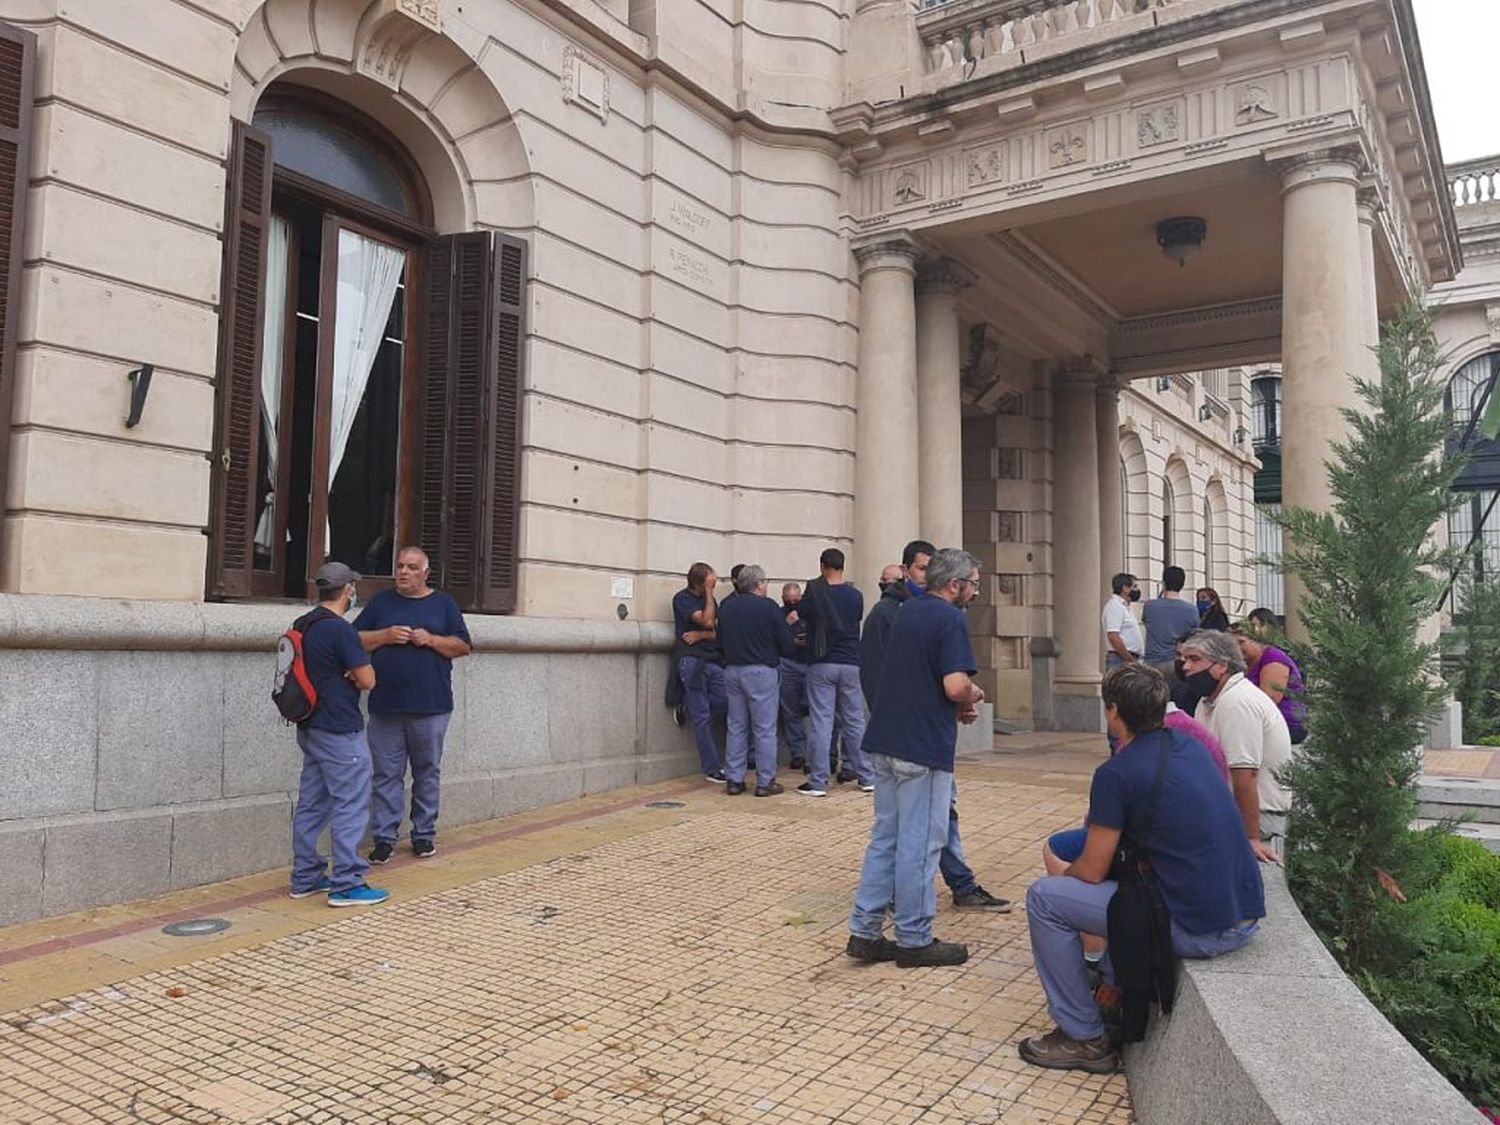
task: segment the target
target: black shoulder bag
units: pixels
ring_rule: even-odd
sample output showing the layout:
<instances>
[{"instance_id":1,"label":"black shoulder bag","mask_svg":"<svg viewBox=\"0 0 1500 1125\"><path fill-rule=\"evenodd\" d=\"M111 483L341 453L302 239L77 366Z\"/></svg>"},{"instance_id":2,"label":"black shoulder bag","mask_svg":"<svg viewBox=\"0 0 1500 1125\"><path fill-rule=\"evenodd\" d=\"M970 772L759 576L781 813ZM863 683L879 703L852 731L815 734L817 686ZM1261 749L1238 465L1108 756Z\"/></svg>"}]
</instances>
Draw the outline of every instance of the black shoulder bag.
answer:
<instances>
[{"instance_id":1,"label":"black shoulder bag","mask_svg":"<svg viewBox=\"0 0 1500 1125\"><path fill-rule=\"evenodd\" d=\"M1144 1038L1151 1002L1158 1002L1164 1015L1173 1009L1179 963L1173 948L1169 913L1148 855L1147 842L1166 775L1172 744L1167 737L1158 754L1157 766L1139 842L1124 835L1110 875L1117 881L1117 889L1106 910L1109 950L1117 985L1124 994L1120 1042L1135 1042Z\"/></svg>"}]
</instances>

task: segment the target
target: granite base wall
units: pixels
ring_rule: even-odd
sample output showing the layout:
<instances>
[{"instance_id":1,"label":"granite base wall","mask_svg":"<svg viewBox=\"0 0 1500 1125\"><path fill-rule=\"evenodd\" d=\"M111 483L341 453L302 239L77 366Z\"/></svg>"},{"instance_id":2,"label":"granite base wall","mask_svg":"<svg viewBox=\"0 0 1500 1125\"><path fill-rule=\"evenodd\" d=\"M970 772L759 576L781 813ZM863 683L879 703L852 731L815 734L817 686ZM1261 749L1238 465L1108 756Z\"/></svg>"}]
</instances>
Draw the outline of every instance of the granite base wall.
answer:
<instances>
[{"instance_id":1,"label":"granite base wall","mask_svg":"<svg viewBox=\"0 0 1500 1125\"><path fill-rule=\"evenodd\" d=\"M270 700L275 641L296 610L287 606L232 606L0 595L0 855L0 925L143 897L289 864L290 820L301 763L292 728L281 722ZM475 652L454 664L455 710L445 749L442 824L451 827L622 787L696 773L690 732L676 727L662 703L671 630L654 624L472 617Z\"/></svg>"}]
</instances>

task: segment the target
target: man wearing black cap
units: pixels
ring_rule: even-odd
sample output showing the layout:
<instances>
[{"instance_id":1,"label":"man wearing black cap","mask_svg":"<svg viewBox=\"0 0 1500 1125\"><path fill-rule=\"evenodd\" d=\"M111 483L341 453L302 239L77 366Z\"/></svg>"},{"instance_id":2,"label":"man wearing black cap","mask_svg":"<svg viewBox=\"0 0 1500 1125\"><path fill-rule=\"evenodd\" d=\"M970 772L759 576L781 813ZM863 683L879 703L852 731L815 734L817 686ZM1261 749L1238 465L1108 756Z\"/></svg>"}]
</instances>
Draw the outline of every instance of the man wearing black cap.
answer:
<instances>
[{"instance_id":1,"label":"man wearing black cap","mask_svg":"<svg viewBox=\"0 0 1500 1125\"><path fill-rule=\"evenodd\" d=\"M343 563L327 562L316 573L317 607L301 619L304 664L317 693L317 707L309 718L297 725L297 742L304 755L298 801L293 820L292 898L327 893L330 907L374 905L386 901L389 892L367 886L363 878L369 866L357 850L369 818L372 768L358 694L375 686L376 675L357 632L342 616L354 605L359 575ZM331 876L327 869L327 859L318 852L317 841L325 827L330 830L333 856Z\"/></svg>"}]
</instances>

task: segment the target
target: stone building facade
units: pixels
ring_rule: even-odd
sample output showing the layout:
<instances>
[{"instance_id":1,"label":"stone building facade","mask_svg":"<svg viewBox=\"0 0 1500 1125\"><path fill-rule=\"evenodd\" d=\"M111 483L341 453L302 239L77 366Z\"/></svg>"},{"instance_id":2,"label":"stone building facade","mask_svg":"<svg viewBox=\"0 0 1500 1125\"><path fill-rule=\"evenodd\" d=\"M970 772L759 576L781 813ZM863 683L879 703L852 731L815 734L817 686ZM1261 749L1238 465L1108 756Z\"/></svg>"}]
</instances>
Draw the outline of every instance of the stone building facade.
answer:
<instances>
[{"instance_id":1,"label":"stone building facade","mask_svg":"<svg viewBox=\"0 0 1500 1125\"><path fill-rule=\"evenodd\" d=\"M807 577L822 545L843 545L864 588L913 535L966 545L984 560L987 584L972 623L986 688L1002 718L1097 730L1101 600L1117 568L1154 577L1169 557L1239 610L1253 605L1249 377L1263 363L1284 366L1287 501L1326 506L1319 460L1374 337L1376 315L1414 287L1452 278L1460 260L1408 0L877 0L0 0L0 156L9 156L1 391L10 409L0 564L0 718L16 738L0 758L0 922L280 864L297 762L289 735L269 722L267 650L323 558L347 560L381 589L395 543L419 539L472 616L478 651L462 663L444 809L452 823L688 770L692 752L660 708L668 600L692 560L760 562L775 579Z\"/></svg>"}]
</instances>

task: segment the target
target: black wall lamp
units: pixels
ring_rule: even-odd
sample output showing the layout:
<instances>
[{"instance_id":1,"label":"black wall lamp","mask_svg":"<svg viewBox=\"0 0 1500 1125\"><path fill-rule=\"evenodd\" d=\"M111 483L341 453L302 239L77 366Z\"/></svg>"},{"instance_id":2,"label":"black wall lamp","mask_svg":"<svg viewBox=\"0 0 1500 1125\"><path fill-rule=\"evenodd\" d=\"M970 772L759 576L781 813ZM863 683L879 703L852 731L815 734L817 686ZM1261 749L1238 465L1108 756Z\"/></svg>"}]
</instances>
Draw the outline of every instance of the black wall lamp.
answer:
<instances>
[{"instance_id":1,"label":"black wall lamp","mask_svg":"<svg viewBox=\"0 0 1500 1125\"><path fill-rule=\"evenodd\" d=\"M1156 229L1156 239L1164 254L1181 266L1185 266L1187 259L1197 253L1206 238L1206 221L1199 217L1184 216L1166 219L1158 223Z\"/></svg>"},{"instance_id":2,"label":"black wall lamp","mask_svg":"<svg viewBox=\"0 0 1500 1125\"><path fill-rule=\"evenodd\" d=\"M128 373L127 378L131 384L128 412L124 423L127 428L134 428L140 421L151 383L154 365L144 364Z\"/></svg>"},{"instance_id":3,"label":"black wall lamp","mask_svg":"<svg viewBox=\"0 0 1500 1125\"><path fill-rule=\"evenodd\" d=\"M1160 393L1164 393L1170 391L1172 387L1172 380L1170 376L1162 376L1157 378L1156 383L1156 390Z\"/></svg>"},{"instance_id":4,"label":"black wall lamp","mask_svg":"<svg viewBox=\"0 0 1500 1125\"><path fill-rule=\"evenodd\" d=\"M1200 421L1207 422L1212 418L1214 412L1212 406L1207 403L1200 405L1198 414Z\"/></svg>"}]
</instances>

